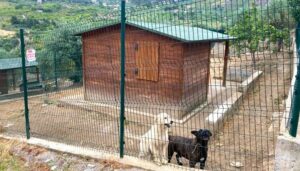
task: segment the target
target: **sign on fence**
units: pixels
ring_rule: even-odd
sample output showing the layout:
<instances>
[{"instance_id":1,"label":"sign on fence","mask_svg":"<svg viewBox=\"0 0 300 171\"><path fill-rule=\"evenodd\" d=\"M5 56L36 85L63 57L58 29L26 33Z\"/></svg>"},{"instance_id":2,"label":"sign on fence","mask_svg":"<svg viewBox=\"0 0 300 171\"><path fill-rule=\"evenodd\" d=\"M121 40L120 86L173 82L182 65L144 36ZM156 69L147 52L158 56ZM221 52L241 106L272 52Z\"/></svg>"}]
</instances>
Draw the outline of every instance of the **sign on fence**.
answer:
<instances>
[{"instance_id":1,"label":"sign on fence","mask_svg":"<svg viewBox=\"0 0 300 171\"><path fill-rule=\"evenodd\" d=\"M26 58L28 62L31 62L36 61L36 54L35 56L36 52L35 49L30 48L30 50L29 48L26 52Z\"/></svg>"}]
</instances>

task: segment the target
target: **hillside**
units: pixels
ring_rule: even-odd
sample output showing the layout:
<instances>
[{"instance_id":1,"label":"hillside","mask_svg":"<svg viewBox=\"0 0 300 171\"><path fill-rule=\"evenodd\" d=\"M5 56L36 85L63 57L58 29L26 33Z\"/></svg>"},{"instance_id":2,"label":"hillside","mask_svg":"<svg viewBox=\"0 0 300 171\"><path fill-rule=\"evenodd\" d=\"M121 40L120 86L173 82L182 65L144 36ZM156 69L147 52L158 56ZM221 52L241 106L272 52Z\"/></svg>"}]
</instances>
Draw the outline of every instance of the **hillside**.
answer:
<instances>
[{"instance_id":1,"label":"hillside","mask_svg":"<svg viewBox=\"0 0 300 171\"><path fill-rule=\"evenodd\" d=\"M0 3L0 58L5 58L9 56L16 56L18 53L17 35L13 36L20 28L24 28L34 36L34 32L38 33L66 26L73 29L81 29L96 26L104 22L109 22L113 19L118 18L119 10L119 0L2 0ZM225 32L237 22L240 15L249 9L253 5L252 1L236 0L170 0L166 2L158 0L127 0L127 18L131 20L153 22L191 25L221 32ZM285 2L287 0L274 0L270 1L262 0L255 0L254 3L257 7L259 14L265 13L271 3L276 1Z\"/></svg>"},{"instance_id":2,"label":"hillside","mask_svg":"<svg viewBox=\"0 0 300 171\"><path fill-rule=\"evenodd\" d=\"M74 23L93 18L97 17L98 18L105 17L103 16L109 12L114 10L109 7L105 7L99 4L95 4L91 3L83 4L83 1L79 1L82 3L75 2L63 1L51 1L49 0L43 3L39 3L35 0L5 0L0 2L0 58L4 58L15 57L19 55L18 46L18 40L17 33L19 28L25 28L26 32L31 32L31 33L51 30L67 23Z\"/></svg>"},{"instance_id":3,"label":"hillside","mask_svg":"<svg viewBox=\"0 0 300 171\"><path fill-rule=\"evenodd\" d=\"M90 4L84 4L86 5L75 3L59 2L51 1L44 3L40 4L32 1L21 0L17 2L11 1L0 1L0 28L3 30L15 30L20 27L35 30L45 30L53 28L56 25L67 22L75 22L79 21L83 19L94 17L98 17L108 12L109 9L104 7L100 5Z\"/></svg>"}]
</instances>

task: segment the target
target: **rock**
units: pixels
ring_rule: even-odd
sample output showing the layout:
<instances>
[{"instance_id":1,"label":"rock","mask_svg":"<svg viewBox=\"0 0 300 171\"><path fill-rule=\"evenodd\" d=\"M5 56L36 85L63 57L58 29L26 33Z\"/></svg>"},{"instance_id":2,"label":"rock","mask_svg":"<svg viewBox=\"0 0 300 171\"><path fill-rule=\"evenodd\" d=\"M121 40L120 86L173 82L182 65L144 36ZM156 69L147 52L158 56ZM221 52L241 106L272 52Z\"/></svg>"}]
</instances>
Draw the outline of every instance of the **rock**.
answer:
<instances>
[{"instance_id":1,"label":"rock","mask_svg":"<svg viewBox=\"0 0 300 171\"><path fill-rule=\"evenodd\" d=\"M59 168L63 167L63 166L65 162L63 159L60 159L57 163L57 164Z\"/></svg>"},{"instance_id":2,"label":"rock","mask_svg":"<svg viewBox=\"0 0 300 171\"><path fill-rule=\"evenodd\" d=\"M143 169L135 168L131 168L127 169L116 169L113 171L145 171Z\"/></svg>"},{"instance_id":3,"label":"rock","mask_svg":"<svg viewBox=\"0 0 300 171\"><path fill-rule=\"evenodd\" d=\"M98 168L97 169L101 170L101 171L106 167L104 165L100 165L96 167Z\"/></svg>"},{"instance_id":4,"label":"rock","mask_svg":"<svg viewBox=\"0 0 300 171\"><path fill-rule=\"evenodd\" d=\"M51 169L51 171L53 171L57 169L57 166L52 166Z\"/></svg>"},{"instance_id":5,"label":"rock","mask_svg":"<svg viewBox=\"0 0 300 171\"><path fill-rule=\"evenodd\" d=\"M86 168L92 170L97 171L100 170L98 171L102 170L100 171L104 170L102 169L105 168L105 166L98 163L93 163L95 164L88 164L86 167Z\"/></svg>"},{"instance_id":6,"label":"rock","mask_svg":"<svg viewBox=\"0 0 300 171\"><path fill-rule=\"evenodd\" d=\"M81 170L79 171L84 170L85 170L86 166L84 164L80 163L78 163L70 165L69 169L72 170L77 170L75 171L79 170L77 171Z\"/></svg>"},{"instance_id":7,"label":"rock","mask_svg":"<svg viewBox=\"0 0 300 171\"><path fill-rule=\"evenodd\" d=\"M29 162L27 162L23 165L26 167L29 167Z\"/></svg>"},{"instance_id":8,"label":"rock","mask_svg":"<svg viewBox=\"0 0 300 171\"><path fill-rule=\"evenodd\" d=\"M51 159L47 159L46 161L45 159L45 163L48 163L52 161Z\"/></svg>"},{"instance_id":9,"label":"rock","mask_svg":"<svg viewBox=\"0 0 300 171\"><path fill-rule=\"evenodd\" d=\"M41 154L36 157L37 160L42 162L49 163L55 160L56 158L55 154L54 154L51 152L45 152Z\"/></svg>"},{"instance_id":10,"label":"rock","mask_svg":"<svg viewBox=\"0 0 300 171\"><path fill-rule=\"evenodd\" d=\"M91 168L95 168L96 166L92 164L88 164L87 167Z\"/></svg>"},{"instance_id":11,"label":"rock","mask_svg":"<svg viewBox=\"0 0 300 171\"><path fill-rule=\"evenodd\" d=\"M8 128L14 125L15 124L8 123L8 124L4 126L4 128Z\"/></svg>"},{"instance_id":12,"label":"rock","mask_svg":"<svg viewBox=\"0 0 300 171\"><path fill-rule=\"evenodd\" d=\"M240 162L236 161L232 161L230 164L230 166L234 167L239 168L243 167L243 164Z\"/></svg>"},{"instance_id":13,"label":"rock","mask_svg":"<svg viewBox=\"0 0 300 171\"><path fill-rule=\"evenodd\" d=\"M67 162L75 162L79 159L75 156L70 156L66 158Z\"/></svg>"},{"instance_id":14,"label":"rock","mask_svg":"<svg viewBox=\"0 0 300 171\"><path fill-rule=\"evenodd\" d=\"M114 171L114 169L110 167L105 167L101 170L104 171Z\"/></svg>"}]
</instances>

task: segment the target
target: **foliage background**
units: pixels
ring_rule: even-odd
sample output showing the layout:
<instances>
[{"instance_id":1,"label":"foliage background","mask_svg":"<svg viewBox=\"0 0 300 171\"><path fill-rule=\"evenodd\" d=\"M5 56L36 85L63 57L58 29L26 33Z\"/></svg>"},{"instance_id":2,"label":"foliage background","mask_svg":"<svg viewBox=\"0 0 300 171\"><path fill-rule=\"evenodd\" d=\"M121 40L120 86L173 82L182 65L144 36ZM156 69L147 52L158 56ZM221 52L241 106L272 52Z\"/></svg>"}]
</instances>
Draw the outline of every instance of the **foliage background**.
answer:
<instances>
[{"instance_id":1,"label":"foliage background","mask_svg":"<svg viewBox=\"0 0 300 171\"><path fill-rule=\"evenodd\" d=\"M8 58L19 57L19 41L18 28L25 28L27 45L35 48L38 52L38 59L42 67L43 77L48 79L56 77L53 71L54 66L58 66L56 72L60 72L60 77L71 79L76 82L80 82L82 77L81 46L80 38L72 36L73 33L81 29L92 28L113 21L118 20L119 10L119 0L48 0L40 4L35 0L5 0L0 2L0 58ZM272 50L277 51L282 50L283 44L290 44L290 32L294 27L293 17L288 14L290 7L294 17L300 18L299 9L300 0L274 0L270 1L256 0L233 0L229 1L217 0L208 0L204 1L194 0L172 0L168 1L150 0L141 1L139 0L129 0L127 12L130 16L131 20L177 24L187 24L229 34L239 38L233 44L237 53L238 54L250 52L255 66L255 54L259 49L259 42L266 42L270 45L274 45ZM1 34L1 31L9 31L14 34ZM68 68L72 73L64 72ZM56 35L62 35L63 39Z\"/></svg>"}]
</instances>

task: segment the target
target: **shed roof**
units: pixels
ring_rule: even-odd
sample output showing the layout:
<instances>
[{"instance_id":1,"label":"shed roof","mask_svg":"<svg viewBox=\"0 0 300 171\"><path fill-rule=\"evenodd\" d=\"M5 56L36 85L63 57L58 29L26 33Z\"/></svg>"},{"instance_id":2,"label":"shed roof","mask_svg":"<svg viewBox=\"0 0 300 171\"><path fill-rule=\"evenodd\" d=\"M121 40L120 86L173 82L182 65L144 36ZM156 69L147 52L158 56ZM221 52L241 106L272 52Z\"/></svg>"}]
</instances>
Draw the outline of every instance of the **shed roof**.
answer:
<instances>
[{"instance_id":1,"label":"shed roof","mask_svg":"<svg viewBox=\"0 0 300 171\"><path fill-rule=\"evenodd\" d=\"M13 69L22 68L22 59L20 58L10 58L6 59L0 59L0 70L6 70ZM36 62L30 62L26 61L26 67L31 67L36 66L39 64Z\"/></svg>"},{"instance_id":2,"label":"shed roof","mask_svg":"<svg viewBox=\"0 0 300 171\"><path fill-rule=\"evenodd\" d=\"M231 36L206 29L201 28L197 27L188 26L180 25L175 25L156 23L143 22L133 21L127 21L126 24L132 26L145 30L161 35L172 38L173 39L185 42L193 42L214 41L227 41L225 40L235 39L235 37L231 37ZM105 28L111 26L118 25L121 23L119 22L114 22L116 23L112 23L100 26L101 27L94 28L77 33L74 35L82 35L82 34L96 30Z\"/></svg>"}]
</instances>

